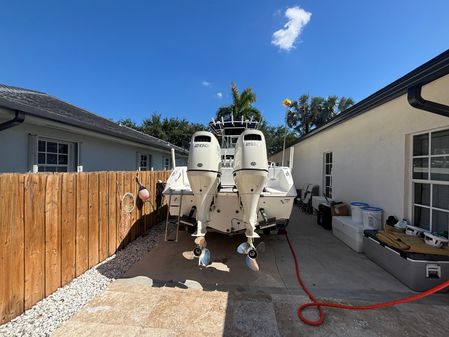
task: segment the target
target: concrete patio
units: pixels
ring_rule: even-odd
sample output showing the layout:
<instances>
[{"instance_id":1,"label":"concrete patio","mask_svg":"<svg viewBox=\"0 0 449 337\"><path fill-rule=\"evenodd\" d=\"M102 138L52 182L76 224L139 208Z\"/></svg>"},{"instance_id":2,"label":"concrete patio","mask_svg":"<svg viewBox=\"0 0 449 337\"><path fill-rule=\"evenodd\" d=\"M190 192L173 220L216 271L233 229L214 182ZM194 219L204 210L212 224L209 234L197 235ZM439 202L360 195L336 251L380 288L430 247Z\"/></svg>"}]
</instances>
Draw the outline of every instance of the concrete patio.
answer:
<instances>
[{"instance_id":1,"label":"concrete patio","mask_svg":"<svg viewBox=\"0 0 449 337\"><path fill-rule=\"evenodd\" d=\"M193 247L193 239L181 231L179 243L162 242L131 268L123 278L116 281L55 332L54 336L393 336L446 336L449 329L449 295L439 294L415 303L374 311L349 311L326 309L326 322L320 327L308 327L296 318L297 306L308 301L296 280L293 261L284 235L265 236L266 250L258 259L261 270L258 274L250 271L244 264L244 258L234 250L245 239L241 237L229 238L215 234L208 235L208 247L211 251L213 263L207 268L199 268L196 261L185 259ZM408 288L369 260L362 254L355 253L327 231L315 224L315 217L302 214L295 206L287 232L298 255L302 277L316 297L328 300L357 304L379 302L413 294Z\"/></svg>"}]
</instances>

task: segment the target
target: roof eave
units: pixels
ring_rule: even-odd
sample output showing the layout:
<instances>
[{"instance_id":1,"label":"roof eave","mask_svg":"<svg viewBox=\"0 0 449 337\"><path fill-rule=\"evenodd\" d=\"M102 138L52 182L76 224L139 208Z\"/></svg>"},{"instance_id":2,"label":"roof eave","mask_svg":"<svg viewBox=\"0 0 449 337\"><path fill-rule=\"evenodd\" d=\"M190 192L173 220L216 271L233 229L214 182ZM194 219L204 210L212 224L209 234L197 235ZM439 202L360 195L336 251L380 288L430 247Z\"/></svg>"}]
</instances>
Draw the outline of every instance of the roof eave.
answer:
<instances>
[{"instance_id":1,"label":"roof eave","mask_svg":"<svg viewBox=\"0 0 449 337\"><path fill-rule=\"evenodd\" d=\"M9 109L21 111L32 116L58 122L72 126L81 128L107 135L115 138L124 139L136 143L157 148L166 151L170 151L172 147L179 153L187 155L188 151L172 144L159 144L155 142L146 142L137 138L132 137L125 135L119 135L113 132L107 130L96 128L90 124L84 123L74 119L59 115L54 114L50 112L27 105L23 105L19 103L6 100L0 97L0 106Z\"/></svg>"}]
</instances>

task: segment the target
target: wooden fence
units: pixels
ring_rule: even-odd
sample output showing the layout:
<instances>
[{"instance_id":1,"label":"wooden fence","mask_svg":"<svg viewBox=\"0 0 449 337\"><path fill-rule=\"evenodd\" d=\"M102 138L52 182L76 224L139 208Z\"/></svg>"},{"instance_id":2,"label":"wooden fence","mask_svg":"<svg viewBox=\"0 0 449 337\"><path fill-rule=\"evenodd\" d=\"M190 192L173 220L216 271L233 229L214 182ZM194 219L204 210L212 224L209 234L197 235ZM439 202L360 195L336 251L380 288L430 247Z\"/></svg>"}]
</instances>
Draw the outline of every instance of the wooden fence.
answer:
<instances>
[{"instance_id":1,"label":"wooden fence","mask_svg":"<svg viewBox=\"0 0 449 337\"><path fill-rule=\"evenodd\" d=\"M155 210L155 193L157 180L167 181L170 171L158 172L106 172L43 174L0 174L0 324L9 321L39 301L87 270L115 253L117 249L124 246L143 233L153 224L163 219L166 207ZM121 208L121 198L127 192L137 195L136 174L151 193L153 199L143 205L138 198L137 207L129 214L124 214Z\"/></svg>"}]
</instances>

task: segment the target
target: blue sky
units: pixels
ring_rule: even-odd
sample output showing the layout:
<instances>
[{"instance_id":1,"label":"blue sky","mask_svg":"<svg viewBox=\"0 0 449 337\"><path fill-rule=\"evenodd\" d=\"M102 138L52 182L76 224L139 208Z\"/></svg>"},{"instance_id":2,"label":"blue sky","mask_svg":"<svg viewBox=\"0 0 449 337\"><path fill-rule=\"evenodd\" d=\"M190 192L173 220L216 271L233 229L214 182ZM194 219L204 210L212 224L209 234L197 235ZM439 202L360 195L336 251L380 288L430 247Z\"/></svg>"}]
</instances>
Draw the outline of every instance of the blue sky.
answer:
<instances>
[{"instance_id":1,"label":"blue sky","mask_svg":"<svg viewBox=\"0 0 449 337\"><path fill-rule=\"evenodd\" d=\"M212 118L218 106L230 103L229 84L233 80L239 88L252 87L257 95L256 105L268 121L275 124L282 124L284 111L280 102L286 97L295 98L304 93L324 96L336 94L350 96L359 101L433 57L449 48L449 1L384 0L368 1L262 1L258 0L126 1L55 1L0 1L0 29L1 33L0 62L0 83L43 91L106 117L116 119L129 117L138 122L156 112L166 116L176 116L197 122L207 122ZM275 34L290 20L290 29Z\"/></svg>"}]
</instances>

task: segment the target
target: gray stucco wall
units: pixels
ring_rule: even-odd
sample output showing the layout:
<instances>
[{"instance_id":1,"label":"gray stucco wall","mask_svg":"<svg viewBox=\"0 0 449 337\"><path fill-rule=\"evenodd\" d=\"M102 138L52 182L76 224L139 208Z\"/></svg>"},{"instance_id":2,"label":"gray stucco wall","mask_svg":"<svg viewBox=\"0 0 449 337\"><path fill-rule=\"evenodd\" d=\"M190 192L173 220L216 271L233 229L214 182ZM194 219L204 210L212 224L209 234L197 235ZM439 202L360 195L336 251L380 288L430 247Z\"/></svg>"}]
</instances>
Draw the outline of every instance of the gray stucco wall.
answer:
<instances>
[{"instance_id":1,"label":"gray stucco wall","mask_svg":"<svg viewBox=\"0 0 449 337\"><path fill-rule=\"evenodd\" d=\"M27 172L31 170L29 162L29 151L30 135L73 143L80 143L80 163L83 167L83 171L99 171L104 170L113 171L117 171L121 170L128 171L137 169L137 153L147 154L151 154L152 158L152 167L156 170L162 170L164 167L164 159L172 157L169 151L165 152L141 145L135 144L110 137L92 134L84 130L76 129L63 125L43 121L33 118L27 116L25 122L20 125L6 130L0 131L0 172ZM3 109L0 112L0 122L9 119L14 115L10 112ZM176 163L184 161L184 158L179 158Z\"/></svg>"}]
</instances>

